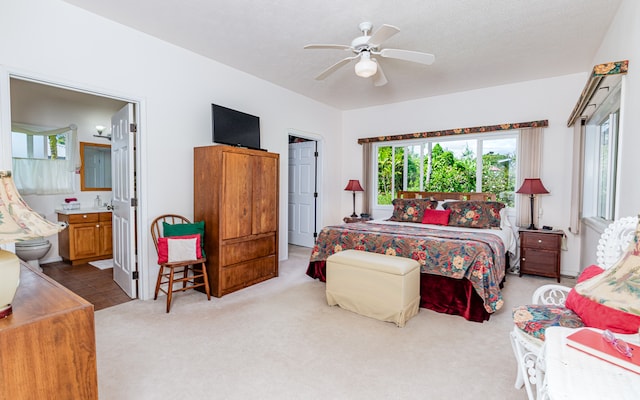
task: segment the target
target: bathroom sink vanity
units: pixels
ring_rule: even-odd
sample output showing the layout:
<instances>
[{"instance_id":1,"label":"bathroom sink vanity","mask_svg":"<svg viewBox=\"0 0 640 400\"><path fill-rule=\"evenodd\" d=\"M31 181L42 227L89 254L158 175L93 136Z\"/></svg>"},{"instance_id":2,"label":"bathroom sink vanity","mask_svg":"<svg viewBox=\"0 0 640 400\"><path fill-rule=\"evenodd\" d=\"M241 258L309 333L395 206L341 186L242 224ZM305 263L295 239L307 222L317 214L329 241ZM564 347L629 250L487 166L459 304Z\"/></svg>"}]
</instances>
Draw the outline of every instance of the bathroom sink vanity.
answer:
<instances>
[{"instance_id":1,"label":"bathroom sink vanity","mask_svg":"<svg viewBox=\"0 0 640 400\"><path fill-rule=\"evenodd\" d=\"M65 261L69 261L74 265L102 259L107 259L112 258L112 215L111 211L103 210L81 210L57 210L58 217L58 221L64 222L68 223L68 228L58 234L59 254Z\"/></svg>"}]
</instances>

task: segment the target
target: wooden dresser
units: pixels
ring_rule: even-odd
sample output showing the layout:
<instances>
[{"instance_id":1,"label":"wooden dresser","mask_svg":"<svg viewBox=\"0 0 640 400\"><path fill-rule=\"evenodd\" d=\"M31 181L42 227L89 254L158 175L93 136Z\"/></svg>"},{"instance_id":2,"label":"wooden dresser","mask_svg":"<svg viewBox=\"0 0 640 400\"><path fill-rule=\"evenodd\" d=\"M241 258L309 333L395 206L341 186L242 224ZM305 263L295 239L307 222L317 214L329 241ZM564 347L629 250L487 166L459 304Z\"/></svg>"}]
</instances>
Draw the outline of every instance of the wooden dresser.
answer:
<instances>
[{"instance_id":1,"label":"wooden dresser","mask_svg":"<svg viewBox=\"0 0 640 400\"><path fill-rule=\"evenodd\" d=\"M42 399L88 400L98 398L94 313L93 305L68 290L46 276L23 265L21 269L20 284L13 302L13 314L6 318L0 320L0 400Z\"/></svg>"},{"instance_id":2,"label":"wooden dresser","mask_svg":"<svg viewBox=\"0 0 640 400\"><path fill-rule=\"evenodd\" d=\"M216 146L198 147L194 149L194 221L205 221L205 236L204 240L211 294L219 297L278 275L278 226L279 154L220 145Z\"/></svg>"}]
</instances>

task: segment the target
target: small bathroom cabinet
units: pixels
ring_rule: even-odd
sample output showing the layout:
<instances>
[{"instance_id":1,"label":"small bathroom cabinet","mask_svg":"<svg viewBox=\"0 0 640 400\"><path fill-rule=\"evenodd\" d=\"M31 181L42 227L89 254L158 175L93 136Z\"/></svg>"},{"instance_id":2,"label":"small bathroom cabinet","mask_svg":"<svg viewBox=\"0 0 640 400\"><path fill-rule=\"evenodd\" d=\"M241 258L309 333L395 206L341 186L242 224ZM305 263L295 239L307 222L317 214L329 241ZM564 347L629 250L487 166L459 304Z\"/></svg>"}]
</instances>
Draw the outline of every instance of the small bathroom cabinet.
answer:
<instances>
[{"instance_id":1,"label":"small bathroom cabinet","mask_svg":"<svg viewBox=\"0 0 640 400\"><path fill-rule=\"evenodd\" d=\"M58 234L59 254L65 261L69 261L74 265L102 259L107 259L112 258L112 216L111 212L90 212L74 213L58 212L58 221L69 223L69 227Z\"/></svg>"}]
</instances>

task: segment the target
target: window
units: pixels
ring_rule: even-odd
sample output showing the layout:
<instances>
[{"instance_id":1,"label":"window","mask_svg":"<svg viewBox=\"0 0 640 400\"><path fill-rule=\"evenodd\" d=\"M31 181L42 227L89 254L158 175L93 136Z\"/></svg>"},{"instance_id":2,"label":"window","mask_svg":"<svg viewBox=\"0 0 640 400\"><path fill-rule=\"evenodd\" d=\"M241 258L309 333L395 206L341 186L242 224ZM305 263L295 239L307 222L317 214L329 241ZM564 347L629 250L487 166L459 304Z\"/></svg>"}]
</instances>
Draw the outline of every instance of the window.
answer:
<instances>
[{"instance_id":1,"label":"window","mask_svg":"<svg viewBox=\"0 0 640 400\"><path fill-rule=\"evenodd\" d=\"M620 86L618 85L611 90L608 96L596 110L587 122L585 133L585 144L583 196L584 201L583 212L583 217L597 217L609 221L615 220L616 181L618 150L618 129L620 106Z\"/></svg>"},{"instance_id":2,"label":"window","mask_svg":"<svg viewBox=\"0 0 640 400\"><path fill-rule=\"evenodd\" d=\"M74 125L65 128L53 129L13 123L12 130L13 176L17 188L22 195L37 194L66 194L74 192L74 174L76 167L77 156L74 155L76 129Z\"/></svg>"},{"instance_id":3,"label":"window","mask_svg":"<svg viewBox=\"0 0 640 400\"><path fill-rule=\"evenodd\" d=\"M435 138L418 141L378 144L376 148L377 158L377 192L376 205L390 205L398 190L406 190L445 192L494 192L499 200L512 207L514 206L517 136L516 132L495 134L475 135L473 139L451 139Z\"/></svg>"},{"instance_id":4,"label":"window","mask_svg":"<svg viewBox=\"0 0 640 400\"><path fill-rule=\"evenodd\" d=\"M66 159L66 134L40 135L33 135L20 132L12 132L12 152L13 158L44 159Z\"/></svg>"}]
</instances>

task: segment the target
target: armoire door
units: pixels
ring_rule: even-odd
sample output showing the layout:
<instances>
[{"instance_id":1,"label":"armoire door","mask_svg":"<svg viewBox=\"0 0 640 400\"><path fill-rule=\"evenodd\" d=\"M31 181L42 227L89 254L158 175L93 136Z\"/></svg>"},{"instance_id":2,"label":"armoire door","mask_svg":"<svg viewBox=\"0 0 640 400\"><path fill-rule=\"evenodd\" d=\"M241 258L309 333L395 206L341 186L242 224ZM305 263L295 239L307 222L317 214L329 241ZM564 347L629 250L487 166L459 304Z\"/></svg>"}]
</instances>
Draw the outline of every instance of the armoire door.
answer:
<instances>
[{"instance_id":1,"label":"armoire door","mask_svg":"<svg viewBox=\"0 0 640 400\"><path fill-rule=\"evenodd\" d=\"M277 231L277 220L278 214L277 210L278 198L278 159L273 157L265 157L259 156L253 158L253 176L257 178L252 183L253 212L252 223L252 234L259 234Z\"/></svg>"},{"instance_id":2,"label":"armoire door","mask_svg":"<svg viewBox=\"0 0 640 400\"><path fill-rule=\"evenodd\" d=\"M253 178L251 156L244 154L240 154L229 152L223 152L222 159L221 211L220 218L220 223L221 239L225 240L247 236L252 233L252 184Z\"/></svg>"}]
</instances>

